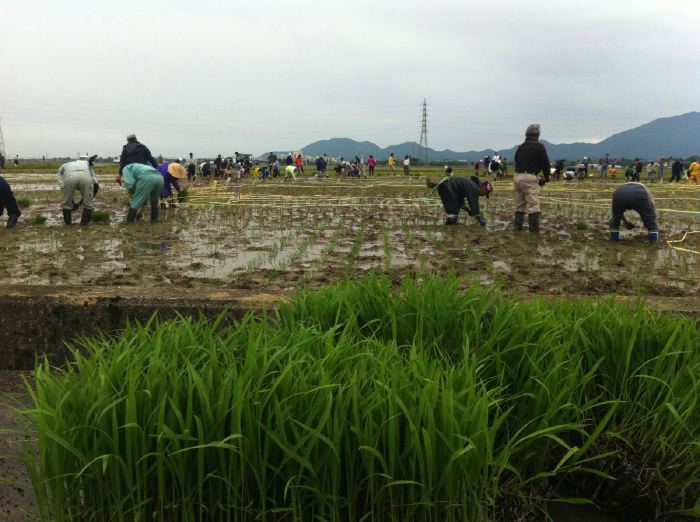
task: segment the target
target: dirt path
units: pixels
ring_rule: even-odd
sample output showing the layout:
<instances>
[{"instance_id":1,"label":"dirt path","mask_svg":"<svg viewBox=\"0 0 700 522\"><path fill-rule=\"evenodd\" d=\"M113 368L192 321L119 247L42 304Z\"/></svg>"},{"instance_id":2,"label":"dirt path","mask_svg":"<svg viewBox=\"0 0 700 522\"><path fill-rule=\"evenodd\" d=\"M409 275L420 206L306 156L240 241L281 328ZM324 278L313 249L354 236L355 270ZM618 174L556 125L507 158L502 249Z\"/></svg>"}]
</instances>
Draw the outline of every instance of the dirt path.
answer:
<instances>
[{"instance_id":1,"label":"dirt path","mask_svg":"<svg viewBox=\"0 0 700 522\"><path fill-rule=\"evenodd\" d=\"M26 424L18 417L14 409L29 406L30 400L24 388L22 373L14 371L0 371L0 520L7 522L16 522L34 520L34 500L29 476L25 464L19 460L22 454L22 448L33 436L27 432Z\"/></svg>"}]
</instances>

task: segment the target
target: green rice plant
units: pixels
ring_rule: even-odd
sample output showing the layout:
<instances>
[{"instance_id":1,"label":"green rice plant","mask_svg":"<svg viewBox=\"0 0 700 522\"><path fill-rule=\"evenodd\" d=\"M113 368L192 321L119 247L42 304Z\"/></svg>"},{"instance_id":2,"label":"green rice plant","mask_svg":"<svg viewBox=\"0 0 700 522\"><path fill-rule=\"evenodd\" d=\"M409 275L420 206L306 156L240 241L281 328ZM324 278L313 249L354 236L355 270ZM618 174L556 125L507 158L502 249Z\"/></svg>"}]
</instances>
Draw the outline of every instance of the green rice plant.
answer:
<instances>
[{"instance_id":1,"label":"green rice plant","mask_svg":"<svg viewBox=\"0 0 700 522\"><path fill-rule=\"evenodd\" d=\"M31 197L26 196L22 196L16 198L17 205L21 208L27 208L31 206L32 202L33 202Z\"/></svg>"},{"instance_id":2,"label":"green rice plant","mask_svg":"<svg viewBox=\"0 0 700 522\"><path fill-rule=\"evenodd\" d=\"M364 236L367 228L367 224L363 223L357 229L355 238L348 257L344 263L344 274L346 278L350 277L355 262L361 250L364 240Z\"/></svg>"},{"instance_id":3,"label":"green rice plant","mask_svg":"<svg viewBox=\"0 0 700 522\"><path fill-rule=\"evenodd\" d=\"M30 222L35 225L44 225L48 219L47 215L41 214L36 214L31 218Z\"/></svg>"},{"instance_id":4,"label":"green rice plant","mask_svg":"<svg viewBox=\"0 0 700 522\"><path fill-rule=\"evenodd\" d=\"M94 210L91 216L91 221L98 223L108 223L110 220L111 212L107 211Z\"/></svg>"},{"instance_id":5,"label":"green rice plant","mask_svg":"<svg viewBox=\"0 0 700 522\"><path fill-rule=\"evenodd\" d=\"M610 300L518 302L477 286L461 290L457 276L407 278L397 287L387 278L371 274L360 280L347 280L319 291L299 293L275 312L225 324L225 314L214 321L186 319L129 326L119 337L86 339L71 349L72 360L59 370L44 362L37 365L30 390L35 404L27 413L38 433L38 456L26 455L43 520L290 520L464 521L513 520L513 510L547 510L547 500L605 502L612 493L620 505L626 487L638 492L651 485L658 491L658 502L648 509L698 514L700 454L697 381L700 377L700 335L693 321ZM639 466L635 480L623 472L622 462Z\"/></svg>"}]
</instances>

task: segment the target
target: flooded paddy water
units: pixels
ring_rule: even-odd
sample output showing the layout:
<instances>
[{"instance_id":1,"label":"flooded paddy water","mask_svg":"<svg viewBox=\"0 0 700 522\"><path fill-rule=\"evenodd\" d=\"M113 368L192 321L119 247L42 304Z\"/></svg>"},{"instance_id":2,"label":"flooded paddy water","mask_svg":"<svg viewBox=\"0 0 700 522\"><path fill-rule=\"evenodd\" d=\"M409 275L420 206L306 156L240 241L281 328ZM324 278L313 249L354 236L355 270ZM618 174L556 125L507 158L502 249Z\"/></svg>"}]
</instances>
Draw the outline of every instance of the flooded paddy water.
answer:
<instances>
[{"instance_id":1,"label":"flooded paddy water","mask_svg":"<svg viewBox=\"0 0 700 522\"><path fill-rule=\"evenodd\" d=\"M13 260L0 267L0 279L7 284L101 286L168 286L172 289L206 287L287 292L300 287L317 287L372 270L389 273L398 278L407 273L454 271L465 279L500 285L512 294L597 295L605 294L694 297L698 295L700 223L696 209L700 194L698 187L683 185L650 186L660 210L661 244L649 245L637 214L627 213L637 229L623 232L623 240L617 245L607 240L610 198L616 182L552 182L543 189L541 235L512 232L512 183L497 181L491 198L480 200L488 223L485 229L463 214L458 227L443 227L443 211L436 194L425 187L422 178L358 180L243 181L238 184L196 184L190 187L188 202L161 212L161 222L153 227L144 221L131 226L123 225L128 199L125 191L105 177L95 207L110 214L109 223L65 227L60 217L60 194L50 176L23 175L15 179L8 177L19 200L24 203L22 220L15 230L1 232L0 248L4 258ZM37 214L47 218L44 224L33 224Z\"/></svg>"}]
</instances>

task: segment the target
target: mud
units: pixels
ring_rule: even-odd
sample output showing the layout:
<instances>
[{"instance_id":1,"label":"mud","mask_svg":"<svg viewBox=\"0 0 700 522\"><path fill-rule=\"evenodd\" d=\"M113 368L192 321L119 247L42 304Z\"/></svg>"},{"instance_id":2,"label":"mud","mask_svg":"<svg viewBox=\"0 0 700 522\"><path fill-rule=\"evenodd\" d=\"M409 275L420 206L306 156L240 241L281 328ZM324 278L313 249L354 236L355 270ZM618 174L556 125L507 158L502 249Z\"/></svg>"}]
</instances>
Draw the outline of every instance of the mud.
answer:
<instances>
[{"instance_id":1,"label":"mud","mask_svg":"<svg viewBox=\"0 0 700 522\"><path fill-rule=\"evenodd\" d=\"M660 215L661 245L649 245L642 227L623 232L623 240L618 245L607 240L608 206L614 183L552 183L543 192L541 235L512 231L512 188L510 182L496 182L492 197L481 202L489 226L482 228L463 213L460 226L443 227L443 211L436 196L416 179L342 180L301 180L294 183L245 181L238 184L192 185L189 203L161 211L161 222L154 226L144 222L124 226L128 196L106 177L96 201L97 210L110 212L109 223L64 227L58 206L59 190L45 191L51 178L24 175L14 186L17 197L31 200L16 230L0 231L0 281L6 284L72 288L70 295L93 289L143 288L148 294L191 295L214 288L279 294L303 287L314 288L371 271L384 272L397 279L408 273L453 271L468 280L499 285L509 293L526 297L543 294L596 296L606 294L658 298L699 296L700 234L692 234L680 242L686 232L700 232L700 219L688 209L698 191L689 186L664 186L658 189L657 203L665 208ZM39 213L48 219L43 225L30 224ZM637 215L627 216L639 225Z\"/></svg>"}]
</instances>

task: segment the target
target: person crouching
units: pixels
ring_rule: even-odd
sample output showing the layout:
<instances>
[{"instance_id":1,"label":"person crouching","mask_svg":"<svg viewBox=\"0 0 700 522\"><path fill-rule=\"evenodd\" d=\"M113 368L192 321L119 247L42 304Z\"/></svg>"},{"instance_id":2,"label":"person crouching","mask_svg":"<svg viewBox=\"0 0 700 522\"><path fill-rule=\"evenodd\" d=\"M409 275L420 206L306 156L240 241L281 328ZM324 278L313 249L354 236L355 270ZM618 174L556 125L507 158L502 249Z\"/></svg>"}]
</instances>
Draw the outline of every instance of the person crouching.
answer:
<instances>
[{"instance_id":1,"label":"person crouching","mask_svg":"<svg viewBox=\"0 0 700 522\"><path fill-rule=\"evenodd\" d=\"M6 211L8 216L6 228L12 228L16 226L18 220L21 215L16 199L9 184L4 177L0 176L0 216Z\"/></svg>"},{"instance_id":2,"label":"person crouching","mask_svg":"<svg viewBox=\"0 0 700 522\"><path fill-rule=\"evenodd\" d=\"M657 213L653 197L644 184L637 182L629 182L623 184L613 192L612 201L612 218L609 224L609 229L610 239L614 241L619 241L620 226L621 220L629 230L635 227L624 218L625 211L630 210L634 210L640 215L645 227L648 231L648 238L650 242L655 243L658 241L658 236Z\"/></svg>"},{"instance_id":3,"label":"person crouching","mask_svg":"<svg viewBox=\"0 0 700 522\"><path fill-rule=\"evenodd\" d=\"M65 225L72 225L72 213L80 204L74 204L73 197L75 191L81 192L83 209L81 216L80 225L84 226L88 224L94 209L93 201L99 186L92 167L97 156L93 156L87 161L83 160L68 162L61 165L57 172L58 182L63 194L61 207Z\"/></svg>"},{"instance_id":4,"label":"person crouching","mask_svg":"<svg viewBox=\"0 0 700 522\"><path fill-rule=\"evenodd\" d=\"M470 216L475 217L481 226L486 226L486 221L480 210L479 203L479 197L484 195L488 198L493 189L488 181L481 182L477 176L466 177L454 176L451 167L445 167L445 176L440 182L436 183L427 178L426 185L438 192L446 214L445 225L453 225L458 223L458 216L461 208Z\"/></svg>"},{"instance_id":5,"label":"person crouching","mask_svg":"<svg viewBox=\"0 0 700 522\"><path fill-rule=\"evenodd\" d=\"M164 181L163 187L161 193L161 207L165 209L167 200L171 200L174 191L180 192L182 190L178 181L187 177L187 172L183 165L175 162L168 162L159 166L157 170L161 173ZM171 206L175 203L171 201Z\"/></svg>"},{"instance_id":6,"label":"person crouching","mask_svg":"<svg viewBox=\"0 0 700 522\"><path fill-rule=\"evenodd\" d=\"M139 209L149 202L151 211L151 223L155 223L158 221L160 196L164 185L164 179L160 172L151 166L137 163L132 163L123 168L123 181L131 197L130 207L128 213L126 221L130 223L135 221Z\"/></svg>"}]
</instances>

